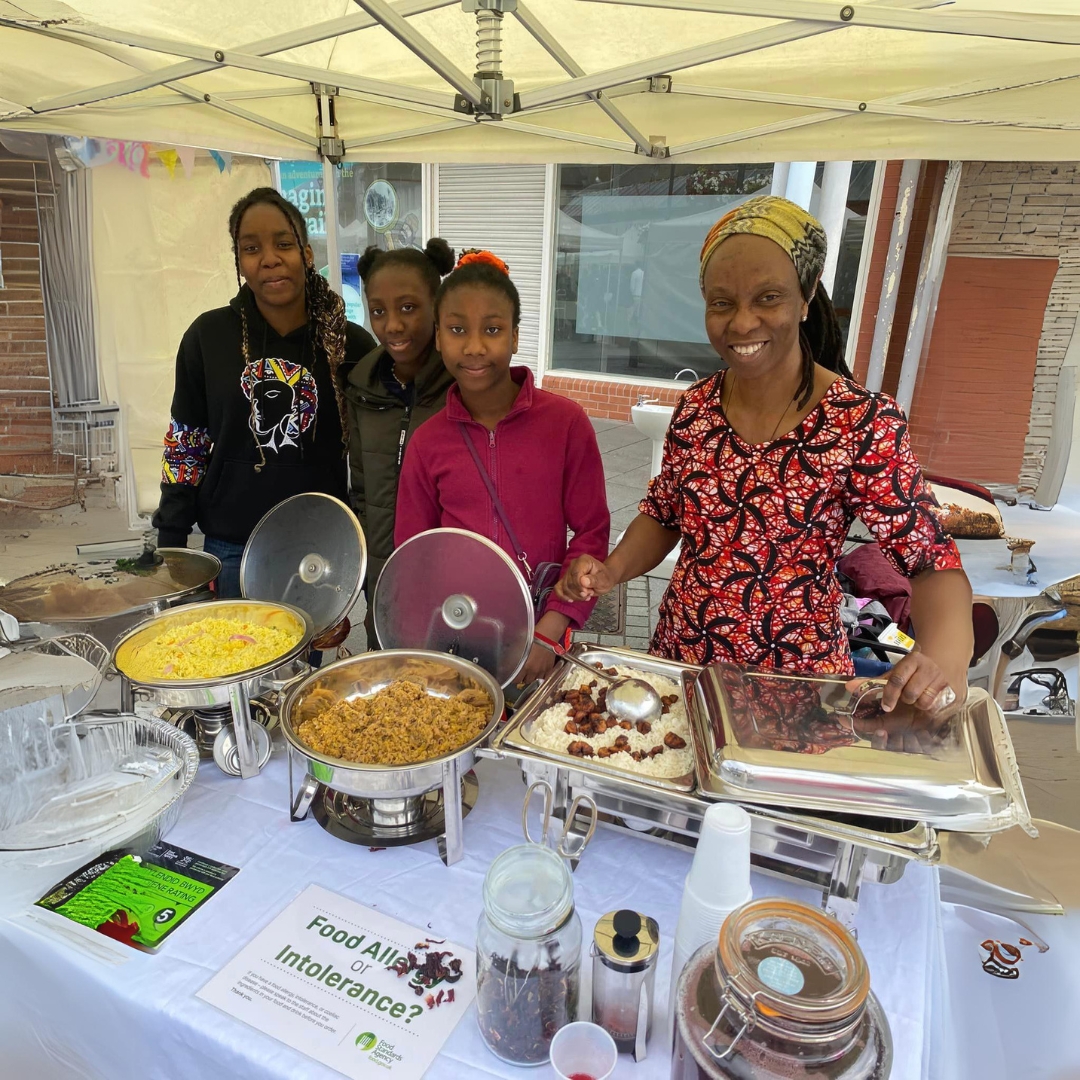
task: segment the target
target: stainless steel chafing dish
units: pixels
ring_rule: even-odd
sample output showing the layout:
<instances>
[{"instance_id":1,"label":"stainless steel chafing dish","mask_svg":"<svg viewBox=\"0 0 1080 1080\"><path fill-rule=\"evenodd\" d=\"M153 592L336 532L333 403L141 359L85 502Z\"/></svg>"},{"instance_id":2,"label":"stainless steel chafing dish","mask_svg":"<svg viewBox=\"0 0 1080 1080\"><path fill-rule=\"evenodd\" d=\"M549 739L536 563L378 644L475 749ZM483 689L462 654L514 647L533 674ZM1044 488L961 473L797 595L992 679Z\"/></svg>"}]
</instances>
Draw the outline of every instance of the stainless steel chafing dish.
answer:
<instances>
[{"instance_id":1,"label":"stainless steel chafing dish","mask_svg":"<svg viewBox=\"0 0 1080 1080\"><path fill-rule=\"evenodd\" d=\"M259 668L214 680L155 680L134 685L127 668L134 639L130 634L118 643L115 664L121 673L125 707L132 708L136 699L147 702L172 724L190 731L204 757L211 755L224 772L247 779L259 773L273 752L270 732L276 724L282 695L289 685L309 673L308 650L332 649L340 644L350 629L347 617L361 590L366 569L366 540L356 517L343 502L322 493L303 493L286 499L267 512L254 529L245 546L240 575L241 600L217 601L213 606L202 605L190 619L212 616L257 621L266 619L297 631L300 640L286 654ZM175 623L164 617L153 623L156 633Z\"/></svg>"},{"instance_id":2,"label":"stainless steel chafing dish","mask_svg":"<svg viewBox=\"0 0 1080 1080\"><path fill-rule=\"evenodd\" d=\"M290 689L281 708L281 729L289 745L290 805L292 821L304 819L310 809L324 829L341 838L374 846L391 846L436 837L443 861L450 865L464 855L462 821L474 805L478 787L471 773L478 747L485 742L503 715L503 689L484 669L460 657L438 652L399 649L371 652L345 659L313 673ZM308 703L328 700L347 701L370 697L400 679L416 683L431 697L449 698L465 690L483 690L490 702L490 716L481 733L450 753L412 765L369 765L335 758L312 750L295 733ZM293 757L296 753L307 771L295 793L293 786Z\"/></svg>"},{"instance_id":3,"label":"stainless steel chafing dish","mask_svg":"<svg viewBox=\"0 0 1080 1080\"><path fill-rule=\"evenodd\" d=\"M993 833L1018 825L1030 831L1031 823L1008 731L1000 709L985 691L972 689L964 706L939 720L900 702L889 714L881 710L882 681L837 677L812 677L773 672L756 672L729 664L714 664L687 686L694 735L699 791L703 797L824 812L845 812L854 806L862 816L910 818L954 832Z\"/></svg>"},{"instance_id":4,"label":"stainless steel chafing dish","mask_svg":"<svg viewBox=\"0 0 1080 1080\"><path fill-rule=\"evenodd\" d=\"M890 883L900 879L909 860L935 864L940 858L939 831L947 829L983 834L1030 823L1004 723L992 700L977 690L954 719L936 757L875 747L852 732L837 747L803 746L828 751L811 755L745 745L737 738L739 722L721 690L720 670L680 665L623 649L576 645L573 651L588 663L620 664L680 679L687 702L696 776L668 782L544 748L529 740L530 728L567 681L568 667L561 663L491 742L493 754L518 760L528 780L545 779L555 787L558 805L565 811L574 795L586 792L597 802L603 826L632 830L652 841L694 847L704 812L714 799L730 799L743 805L752 819L752 859L758 870L820 887L825 907L849 924L853 921L862 881ZM831 707L856 712L861 705L870 718L875 712L857 693L838 699L845 680L828 680ZM805 694L808 679L796 679Z\"/></svg>"},{"instance_id":5,"label":"stainless steel chafing dish","mask_svg":"<svg viewBox=\"0 0 1080 1080\"><path fill-rule=\"evenodd\" d=\"M601 780L609 776L614 783L629 779L637 786L662 793L689 794L695 790L696 782L693 770L682 776L668 778L630 772L617 766L617 760L579 759L541 745L534 738L534 728L542 713L554 704L558 694L571 675L573 686L588 680L581 671L563 662L556 665L549 677L516 713L514 719L496 738L492 748L506 751L507 756L533 756L565 768L569 764L584 775L594 776ZM618 648L602 650L578 644L572 648L573 653L590 665L600 664L604 666L628 665L645 674L661 675L680 686L685 672L699 673L700 668L681 665L659 658Z\"/></svg>"},{"instance_id":6,"label":"stainless steel chafing dish","mask_svg":"<svg viewBox=\"0 0 1080 1080\"><path fill-rule=\"evenodd\" d=\"M124 635L115 646L112 662L122 677L122 705L126 711L133 712L136 698L171 709L218 710L224 714L233 726L239 773L244 779L256 775L261 769L250 702L261 694L281 690L284 684L307 671L303 658L314 635L311 620L307 613L287 605L251 600L191 604L147 619ZM145 678L136 674L138 652L161 634L206 618L215 618L274 626L295 633L296 639L291 647L271 661L248 670L214 678L196 679ZM224 726L217 728L214 741L222 741L227 732ZM268 757L270 739L266 735L264 742Z\"/></svg>"},{"instance_id":7,"label":"stainless steel chafing dish","mask_svg":"<svg viewBox=\"0 0 1080 1080\"><path fill-rule=\"evenodd\" d=\"M89 633L110 649L123 633L146 618L181 604L211 598L208 586L220 570L220 562L214 556L195 550L158 548L154 562L122 570L115 561L63 564L0 585L0 608L19 623L12 641L46 639L60 633ZM6 637L0 624L0 641Z\"/></svg>"}]
</instances>

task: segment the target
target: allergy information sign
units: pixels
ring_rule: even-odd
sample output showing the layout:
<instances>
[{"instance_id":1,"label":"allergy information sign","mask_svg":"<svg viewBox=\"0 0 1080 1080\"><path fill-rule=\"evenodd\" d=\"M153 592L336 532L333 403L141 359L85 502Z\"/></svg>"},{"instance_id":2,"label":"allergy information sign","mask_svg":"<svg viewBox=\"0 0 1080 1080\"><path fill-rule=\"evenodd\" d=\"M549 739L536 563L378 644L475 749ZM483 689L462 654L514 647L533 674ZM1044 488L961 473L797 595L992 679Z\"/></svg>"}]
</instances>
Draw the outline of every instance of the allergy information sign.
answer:
<instances>
[{"instance_id":1,"label":"allergy information sign","mask_svg":"<svg viewBox=\"0 0 1080 1080\"><path fill-rule=\"evenodd\" d=\"M313 884L307 888L197 993L199 998L347 1076L362 1080L389 1075L399 1080L418 1080L429 1066L475 996L474 954L440 939L436 931L416 929Z\"/></svg>"}]
</instances>

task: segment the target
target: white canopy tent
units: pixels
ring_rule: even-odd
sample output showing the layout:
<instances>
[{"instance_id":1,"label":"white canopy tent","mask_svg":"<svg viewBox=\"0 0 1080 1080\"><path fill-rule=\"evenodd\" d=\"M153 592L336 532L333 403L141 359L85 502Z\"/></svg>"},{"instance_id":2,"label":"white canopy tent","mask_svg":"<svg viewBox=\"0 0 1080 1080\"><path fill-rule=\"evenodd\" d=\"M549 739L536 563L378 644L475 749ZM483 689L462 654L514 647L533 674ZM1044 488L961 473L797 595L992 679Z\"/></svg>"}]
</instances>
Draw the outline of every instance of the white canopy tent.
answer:
<instances>
[{"instance_id":1,"label":"white canopy tent","mask_svg":"<svg viewBox=\"0 0 1080 1080\"><path fill-rule=\"evenodd\" d=\"M1023 12L1006 9L1017 0L854 0L543 0L264 0L254 3L195 0L166 4L158 0L0 0L0 127L208 147L268 157L368 160L630 163L652 157L678 162L850 160L854 157L1043 160L1080 159L1080 21L1077 0L1036 0Z\"/></svg>"},{"instance_id":2,"label":"white canopy tent","mask_svg":"<svg viewBox=\"0 0 1080 1080\"><path fill-rule=\"evenodd\" d=\"M193 0L167 4L159 0L0 0L0 129L215 149L260 158L321 160L328 180L335 161L485 163L647 163L802 162L812 182L812 162L862 159L1080 160L1080 0L1033 0L1022 14L1015 0L433 0ZM131 429L143 510L153 502L170 352L184 323L181 314L147 346L128 320L97 328L114 363L103 366L108 391L119 400L128 366L139 371ZM96 188L95 211L107 239L119 219L151 236L154 220L132 210L136 202L202 212L188 188L127 202L118 169ZM920 279L920 291L934 299L952 204L944 198ZM170 264L169 295L176 301L183 232L158 247ZM928 324L909 329L905 373L913 378ZM263 163L250 161L228 184L267 182ZM340 267L333 230L328 233L331 282L340 290ZM232 262L202 256L227 286ZM327 215L332 218L335 184L327 182ZM98 263L112 250L104 241L95 248ZM200 295L209 288L206 275L191 287ZM146 388L149 369L159 372L151 392ZM892 327L886 304L878 327ZM130 262L117 250L114 269Z\"/></svg>"}]
</instances>

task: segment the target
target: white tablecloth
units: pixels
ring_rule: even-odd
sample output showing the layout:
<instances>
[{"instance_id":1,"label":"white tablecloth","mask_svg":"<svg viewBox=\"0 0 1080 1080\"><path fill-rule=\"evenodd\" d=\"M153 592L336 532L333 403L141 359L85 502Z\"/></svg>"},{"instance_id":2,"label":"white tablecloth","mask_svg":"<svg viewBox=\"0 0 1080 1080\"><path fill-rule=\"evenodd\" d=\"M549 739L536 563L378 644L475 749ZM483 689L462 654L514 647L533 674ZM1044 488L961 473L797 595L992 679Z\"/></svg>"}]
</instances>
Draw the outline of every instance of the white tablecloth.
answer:
<instances>
[{"instance_id":1,"label":"white tablecloth","mask_svg":"<svg viewBox=\"0 0 1080 1080\"><path fill-rule=\"evenodd\" d=\"M194 998L199 988L306 885L313 882L470 947L474 944L484 873L495 853L520 841L521 774L510 762L479 764L480 801L465 825L466 858L449 869L440 862L434 842L376 852L332 838L312 820L294 824L288 819L286 766L278 753L262 776L246 781L225 777L211 764L204 764L170 839L176 844L242 868L238 875L170 937L156 956L127 950L124 963L112 967L30 927L25 919L0 922L0 1076L43 1080L330 1080L339 1075ZM890 1020L896 1052L892 1080L958 1080L947 1041L943 940L936 872L913 864L895 886L864 886L858 929L877 993ZM659 1031L666 1002L672 940L689 854L637 838L599 829L575 875L576 900L587 938L596 919L605 912L628 905L658 918L664 943L657 976ZM531 1075L497 1061L484 1047L470 1013L455 1031L427 1075L434 1080ZM654 1033L654 1054L640 1065L621 1057L614 1078L667 1079L670 1063ZM783 893L817 903L820 894L755 874L755 896ZM539 1079L554 1074L547 1065L530 1073Z\"/></svg>"},{"instance_id":2,"label":"white tablecloth","mask_svg":"<svg viewBox=\"0 0 1080 1080\"><path fill-rule=\"evenodd\" d=\"M1063 916L1021 917L1049 948L1041 953L1035 945L1020 946L1020 939L1034 940L1012 920L970 908L944 904L942 918L945 933L949 997L954 1002L952 1034L959 1080L1080 1080L1080 1041L1076 1029L1080 1011L1080 918L1074 912ZM981 965L987 954L980 946L990 939L1021 947L1022 960L1016 965L1019 976L1012 981L986 974Z\"/></svg>"},{"instance_id":3,"label":"white tablecloth","mask_svg":"<svg viewBox=\"0 0 1080 1080\"><path fill-rule=\"evenodd\" d=\"M1006 535L1036 541L1030 555L1037 569L1035 586L1016 582L1009 570L1011 555L1004 540L961 540L957 542L965 569L975 594L994 597L1017 596L1035 596L1047 588L1080 574L1080 513L1059 504L1050 511L1037 511L1025 506L1006 507L999 504Z\"/></svg>"}]
</instances>

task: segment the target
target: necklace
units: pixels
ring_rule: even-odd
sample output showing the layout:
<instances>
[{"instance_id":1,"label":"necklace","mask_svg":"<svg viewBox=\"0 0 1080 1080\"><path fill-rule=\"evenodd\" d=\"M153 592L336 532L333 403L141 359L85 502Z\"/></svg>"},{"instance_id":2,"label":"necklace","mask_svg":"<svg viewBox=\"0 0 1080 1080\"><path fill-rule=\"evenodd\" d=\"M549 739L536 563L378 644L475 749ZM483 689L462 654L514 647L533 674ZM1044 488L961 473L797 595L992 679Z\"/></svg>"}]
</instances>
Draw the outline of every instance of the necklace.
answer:
<instances>
[{"instance_id":1,"label":"necklace","mask_svg":"<svg viewBox=\"0 0 1080 1080\"><path fill-rule=\"evenodd\" d=\"M403 390L408 389L409 383L402 380L397 373L396 366L396 362L391 357L391 375L400 388Z\"/></svg>"},{"instance_id":2,"label":"necklace","mask_svg":"<svg viewBox=\"0 0 1080 1080\"><path fill-rule=\"evenodd\" d=\"M790 411L791 407L795 400L793 397L780 416L767 442L771 442L775 440L782 423ZM729 412L733 400L736 383L736 376L732 375L731 380L731 386L728 392L725 412Z\"/></svg>"}]
</instances>

